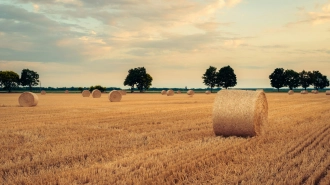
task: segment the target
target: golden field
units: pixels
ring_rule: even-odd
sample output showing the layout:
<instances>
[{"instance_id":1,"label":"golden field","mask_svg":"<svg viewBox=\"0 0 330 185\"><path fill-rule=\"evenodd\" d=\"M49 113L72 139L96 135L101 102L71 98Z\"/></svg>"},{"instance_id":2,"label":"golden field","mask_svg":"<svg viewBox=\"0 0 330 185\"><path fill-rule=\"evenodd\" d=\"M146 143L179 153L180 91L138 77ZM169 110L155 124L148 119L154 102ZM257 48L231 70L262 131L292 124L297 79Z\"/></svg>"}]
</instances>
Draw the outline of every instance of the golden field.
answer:
<instances>
[{"instance_id":1,"label":"golden field","mask_svg":"<svg viewBox=\"0 0 330 185\"><path fill-rule=\"evenodd\" d=\"M328 185L330 181L330 97L323 93L303 95L297 93L290 96L283 93L267 93L269 112L269 121L265 135L251 138L214 136L212 124L212 116L213 102L216 94L195 94L192 98L185 94L176 94L170 97L159 94L128 94L122 98L121 102L109 102L105 93L99 99L83 98L80 94L38 94L40 103L35 107L18 107L18 94L0 94L0 184L323 184Z\"/></svg>"}]
</instances>

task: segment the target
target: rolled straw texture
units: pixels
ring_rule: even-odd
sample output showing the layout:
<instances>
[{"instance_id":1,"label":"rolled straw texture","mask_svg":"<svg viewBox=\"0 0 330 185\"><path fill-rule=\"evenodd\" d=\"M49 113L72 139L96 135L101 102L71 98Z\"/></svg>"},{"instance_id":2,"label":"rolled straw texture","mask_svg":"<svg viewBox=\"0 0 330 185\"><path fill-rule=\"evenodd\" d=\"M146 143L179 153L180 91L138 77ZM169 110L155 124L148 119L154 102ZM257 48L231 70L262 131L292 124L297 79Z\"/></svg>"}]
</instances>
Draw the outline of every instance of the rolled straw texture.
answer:
<instances>
[{"instance_id":1,"label":"rolled straw texture","mask_svg":"<svg viewBox=\"0 0 330 185\"><path fill-rule=\"evenodd\" d=\"M164 90L162 90L161 93L162 95L166 95L166 91Z\"/></svg>"},{"instance_id":2,"label":"rolled straw texture","mask_svg":"<svg viewBox=\"0 0 330 185\"><path fill-rule=\"evenodd\" d=\"M313 90L315 91L312 93L317 94L319 93L318 90Z\"/></svg>"},{"instance_id":3,"label":"rolled straw texture","mask_svg":"<svg viewBox=\"0 0 330 185\"><path fill-rule=\"evenodd\" d=\"M90 91L88 90L83 90L82 92L82 96L85 97L89 97L90 95Z\"/></svg>"},{"instance_id":4,"label":"rolled straw texture","mask_svg":"<svg viewBox=\"0 0 330 185\"><path fill-rule=\"evenodd\" d=\"M121 95L126 95L126 91L124 90L122 90L120 91Z\"/></svg>"},{"instance_id":5,"label":"rolled straw texture","mask_svg":"<svg viewBox=\"0 0 330 185\"><path fill-rule=\"evenodd\" d=\"M18 101L19 101L20 106L25 107L29 107L36 106L38 103L38 96L35 94L31 92L26 92L22 93L19 97Z\"/></svg>"},{"instance_id":6,"label":"rolled straw texture","mask_svg":"<svg viewBox=\"0 0 330 185\"><path fill-rule=\"evenodd\" d=\"M120 102L122 97L122 94L118 91L114 90L112 91L108 94L108 98L110 102Z\"/></svg>"},{"instance_id":7,"label":"rolled straw texture","mask_svg":"<svg viewBox=\"0 0 330 185\"><path fill-rule=\"evenodd\" d=\"M174 91L173 90L169 90L166 92L167 96L173 96L174 95Z\"/></svg>"},{"instance_id":8,"label":"rolled straw texture","mask_svg":"<svg viewBox=\"0 0 330 185\"><path fill-rule=\"evenodd\" d=\"M205 94L210 94L211 92L210 91L206 91Z\"/></svg>"},{"instance_id":9,"label":"rolled straw texture","mask_svg":"<svg viewBox=\"0 0 330 185\"><path fill-rule=\"evenodd\" d=\"M294 93L294 91L293 90L289 90L288 93L289 95L293 95Z\"/></svg>"},{"instance_id":10,"label":"rolled straw texture","mask_svg":"<svg viewBox=\"0 0 330 185\"><path fill-rule=\"evenodd\" d=\"M303 90L302 92L301 90L301 94L308 94L308 91Z\"/></svg>"},{"instance_id":11,"label":"rolled straw texture","mask_svg":"<svg viewBox=\"0 0 330 185\"><path fill-rule=\"evenodd\" d=\"M213 110L213 128L216 135L229 136L251 136L262 135L264 131L264 127L268 124L268 105L266 97L264 91L253 91L231 90L222 90L217 93L214 103Z\"/></svg>"},{"instance_id":12,"label":"rolled straw texture","mask_svg":"<svg viewBox=\"0 0 330 185\"><path fill-rule=\"evenodd\" d=\"M330 90L326 91L325 95L326 93L326 95L330 95L330 91L328 91Z\"/></svg>"},{"instance_id":13,"label":"rolled straw texture","mask_svg":"<svg viewBox=\"0 0 330 185\"><path fill-rule=\"evenodd\" d=\"M65 94L68 94L70 92L67 90L65 90Z\"/></svg>"},{"instance_id":14,"label":"rolled straw texture","mask_svg":"<svg viewBox=\"0 0 330 185\"><path fill-rule=\"evenodd\" d=\"M97 89L94 89L92 92L92 97L95 98L100 98L101 96L101 91Z\"/></svg>"},{"instance_id":15,"label":"rolled straw texture","mask_svg":"<svg viewBox=\"0 0 330 185\"><path fill-rule=\"evenodd\" d=\"M193 90L189 90L188 89L187 94L192 96L193 94L194 96L194 91Z\"/></svg>"},{"instance_id":16,"label":"rolled straw texture","mask_svg":"<svg viewBox=\"0 0 330 185\"><path fill-rule=\"evenodd\" d=\"M41 95L46 95L46 91L44 90L42 90L41 93Z\"/></svg>"},{"instance_id":17,"label":"rolled straw texture","mask_svg":"<svg viewBox=\"0 0 330 185\"><path fill-rule=\"evenodd\" d=\"M178 89L177 94L181 94L181 91L179 90Z\"/></svg>"}]
</instances>

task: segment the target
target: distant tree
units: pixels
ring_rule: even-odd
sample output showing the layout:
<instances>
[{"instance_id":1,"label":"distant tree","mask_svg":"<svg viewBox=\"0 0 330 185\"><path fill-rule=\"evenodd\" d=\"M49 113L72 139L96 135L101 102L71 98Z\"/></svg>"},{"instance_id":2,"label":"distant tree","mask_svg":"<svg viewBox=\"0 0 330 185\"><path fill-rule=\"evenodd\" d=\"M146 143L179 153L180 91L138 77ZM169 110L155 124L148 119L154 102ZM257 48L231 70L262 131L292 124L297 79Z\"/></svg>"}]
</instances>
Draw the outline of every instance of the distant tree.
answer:
<instances>
[{"instance_id":1,"label":"distant tree","mask_svg":"<svg viewBox=\"0 0 330 185\"><path fill-rule=\"evenodd\" d=\"M104 92L106 89L106 87L102 87L101 85L97 85L93 86L90 86L89 91L91 92L96 89L101 90L99 91Z\"/></svg>"},{"instance_id":2,"label":"distant tree","mask_svg":"<svg viewBox=\"0 0 330 185\"><path fill-rule=\"evenodd\" d=\"M8 92L11 92L12 88L17 87L19 84L19 75L16 73L12 71L0 71L0 84L3 84L0 86L3 86L5 90L8 90Z\"/></svg>"},{"instance_id":3,"label":"distant tree","mask_svg":"<svg viewBox=\"0 0 330 185\"><path fill-rule=\"evenodd\" d=\"M232 87L236 86L237 82L237 79L233 69L228 65L220 69L218 73L217 74L217 78L216 76L217 82L217 86L220 87L220 86L227 89L228 87Z\"/></svg>"},{"instance_id":4,"label":"distant tree","mask_svg":"<svg viewBox=\"0 0 330 185\"><path fill-rule=\"evenodd\" d=\"M143 67L137 67L139 68L130 69L128 72L128 74L124 82L124 85L127 86L131 86L131 92L134 92L134 88L135 84L136 86L140 92L144 92L142 91L149 89L152 84L153 83L151 83L153 79L150 74L147 73L145 68Z\"/></svg>"},{"instance_id":5,"label":"distant tree","mask_svg":"<svg viewBox=\"0 0 330 185\"><path fill-rule=\"evenodd\" d=\"M202 77L203 81L203 82L205 85L210 87L211 88L211 92L212 94L212 90L217 84L217 68L212 66L210 66L203 75Z\"/></svg>"},{"instance_id":6,"label":"distant tree","mask_svg":"<svg viewBox=\"0 0 330 185\"><path fill-rule=\"evenodd\" d=\"M306 90L311 84L312 86L312 74L309 70L308 72L304 70L303 71L299 73L299 79L300 83L299 81L300 86L301 86Z\"/></svg>"},{"instance_id":7,"label":"distant tree","mask_svg":"<svg viewBox=\"0 0 330 185\"><path fill-rule=\"evenodd\" d=\"M297 88L299 85L299 73L293 70L289 69L288 69L284 71L284 79L285 77L284 86L290 87L289 88L291 91L293 88Z\"/></svg>"},{"instance_id":8,"label":"distant tree","mask_svg":"<svg viewBox=\"0 0 330 185\"><path fill-rule=\"evenodd\" d=\"M273 73L269 76L271 86L275 88L277 88L277 89L279 93L279 88L280 88L284 87L285 83L285 78L284 69L282 68L276 68Z\"/></svg>"},{"instance_id":9,"label":"distant tree","mask_svg":"<svg viewBox=\"0 0 330 185\"><path fill-rule=\"evenodd\" d=\"M37 86L39 81L39 77L38 73L35 72L35 71L27 69L23 69L21 73L20 84L23 86L28 86L31 92L32 88L32 86Z\"/></svg>"},{"instance_id":10,"label":"distant tree","mask_svg":"<svg viewBox=\"0 0 330 185\"><path fill-rule=\"evenodd\" d=\"M78 89L81 93L83 90L83 88L82 87L78 87Z\"/></svg>"},{"instance_id":11,"label":"distant tree","mask_svg":"<svg viewBox=\"0 0 330 185\"><path fill-rule=\"evenodd\" d=\"M309 74L309 75L311 79L312 84L316 90L325 88L325 87L329 86L329 81L326 76L322 75L319 71L314 71Z\"/></svg>"}]
</instances>

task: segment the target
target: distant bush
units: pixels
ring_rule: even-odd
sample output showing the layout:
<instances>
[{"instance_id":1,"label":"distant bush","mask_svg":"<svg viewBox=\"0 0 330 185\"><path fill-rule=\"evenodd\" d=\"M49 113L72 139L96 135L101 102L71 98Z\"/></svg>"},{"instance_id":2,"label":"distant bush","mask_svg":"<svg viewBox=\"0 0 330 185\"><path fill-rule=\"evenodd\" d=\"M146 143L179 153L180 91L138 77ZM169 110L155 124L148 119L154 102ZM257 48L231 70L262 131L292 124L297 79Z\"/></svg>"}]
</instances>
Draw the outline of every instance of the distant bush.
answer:
<instances>
[{"instance_id":1,"label":"distant bush","mask_svg":"<svg viewBox=\"0 0 330 185\"><path fill-rule=\"evenodd\" d=\"M94 85L96 86L91 86L89 89L90 93L91 92L96 89L101 90L99 91L104 92L106 89L106 87L102 87L101 85Z\"/></svg>"}]
</instances>

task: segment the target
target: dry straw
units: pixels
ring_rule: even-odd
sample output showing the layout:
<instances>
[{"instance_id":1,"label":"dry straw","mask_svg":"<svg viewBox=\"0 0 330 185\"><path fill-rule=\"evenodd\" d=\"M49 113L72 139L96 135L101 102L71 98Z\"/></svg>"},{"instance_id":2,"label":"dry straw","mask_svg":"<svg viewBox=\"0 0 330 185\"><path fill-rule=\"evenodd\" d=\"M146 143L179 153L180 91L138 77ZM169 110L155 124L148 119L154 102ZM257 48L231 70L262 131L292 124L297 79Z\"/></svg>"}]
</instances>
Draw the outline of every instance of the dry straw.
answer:
<instances>
[{"instance_id":1,"label":"dry straw","mask_svg":"<svg viewBox=\"0 0 330 185\"><path fill-rule=\"evenodd\" d=\"M120 90L121 95L126 95L126 91L124 90Z\"/></svg>"},{"instance_id":2,"label":"dry straw","mask_svg":"<svg viewBox=\"0 0 330 185\"><path fill-rule=\"evenodd\" d=\"M38 103L38 96L35 94L31 92L26 92L22 93L19 97L18 101L19 101L20 106L25 107L29 107L36 106Z\"/></svg>"},{"instance_id":3,"label":"dry straw","mask_svg":"<svg viewBox=\"0 0 330 185\"><path fill-rule=\"evenodd\" d=\"M42 90L41 93L41 95L46 95L46 91L44 90Z\"/></svg>"},{"instance_id":4,"label":"dry straw","mask_svg":"<svg viewBox=\"0 0 330 185\"><path fill-rule=\"evenodd\" d=\"M330 95L330 91L328 91L330 90L326 91L325 95L326 93L326 95Z\"/></svg>"},{"instance_id":5,"label":"dry straw","mask_svg":"<svg viewBox=\"0 0 330 185\"><path fill-rule=\"evenodd\" d=\"M303 90L302 92L301 90L301 94L308 94L308 91L307 90Z\"/></svg>"},{"instance_id":6,"label":"dry straw","mask_svg":"<svg viewBox=\"0 0 330 185\"><path fill-rule=\"evenodd\" d=\"M166 95L166 91L164 90L162 90L161 93L162 95Z\"/></svg>"},{"instance_id":7,"label":"dry straw","mask_svg":"<svg viewBox=\"0 0 330 185\"><path fill-rule=\"evenodd\" d=\"M174 91L173 90L169 90L166 92L167 96L173 96L174 95Z\"/></svg>"},{"instance_id":8,"label":"dry straw","mask_svg":"<svg viewBox=\"0 0 330 185\"><path fill-rule=\"evenodd\" d=\"M181 91L179 90L178 89L177 94L181 94Z\"/></svg>"},{"instance_id":9,"label":"dry straw","mask_svg":"<svg viewBox=\"0 0 330 185\"><path fill-rule=\"evenodd\" d=\"M97 89L96 89L92 91L92 97L95 98L100 98L101 96L101 91Z\"/></svg>"},{"instance_id":10,"label":"dry straw","mask_svg":"<svg viewBox=\"0 0 330 185\"><path fill-rule=\"evenodd\" d=\"M293 95L294 93L294 91L293 90L289 90L288 93L289 95Z\"/></svg>"},{"instance_id":11,"label":"dry straw","mask_svg":"<svg viewBox=\"0 0 330 185\"><path fill-rule=\"evenodd\" d=\"M70 92L67 90L65 90L65 94L68 94Z\"/></svg>"},{"instance_id":12,"label":"dry straw","mask_svg":"<svg viewBox=\"0 0 330 185\"><path fill-rule=\"evenodd\" d=\"M120 102L122 97L122 94L118 91L114 90L112 91L108 94L108 98L110 102Z\"/></svg>"},{"instance_id":13,"label":"dry straw","mask_svg":"<svg viewBox=\"0 0 330 185\"><path fill-rule=\"evenodd\" d=\"M187 93L188 95L193 96L194 95L194 91L192 90L188 90Z\"/></svg>"},{"instance_id":14,"label":"dry straw","mask_svg":"<svg viewBox=\"0 0 330 185\"><path fill-rule=\"evenodd\" d=\"M210 94L211 92L210 91L206 91L205 94Z\"/></svg>"},{"instance_id":15,"label":"dry straw","mask_svg":"<svg viewBox=\"0 0 330 185\"><path fill-rule=\"evenodd\" d=\"M318 90L313 90L313 94L318 94Z\"/></svg>"},{"instance_id":16,"label":"dry straw","mask_svg":"<svg viewBox=\"0 0 330 185\"><path fill-rule=\"evenodd\" d=\"M83 90L82 92L82 96L85 97L89 97L90 95L90 91L88 90Z\"/></svg>"},{"instance_id":17,"label":"dry straw","mask_svg":"<svg viewBox=\"0 0 330 185\"><path fill-rule=\"evenodd\" d=\"M262 91L253 91L231 90L222 90L218 92L214 102L213 111L213 128L216 135L231 136L251 136L262 135L264 131L264 127L267 125L268 119L268 105L265 93Z\"/></svg>"}]
</instances>

